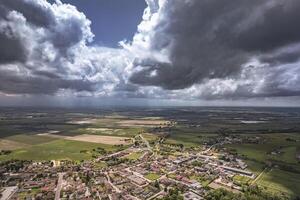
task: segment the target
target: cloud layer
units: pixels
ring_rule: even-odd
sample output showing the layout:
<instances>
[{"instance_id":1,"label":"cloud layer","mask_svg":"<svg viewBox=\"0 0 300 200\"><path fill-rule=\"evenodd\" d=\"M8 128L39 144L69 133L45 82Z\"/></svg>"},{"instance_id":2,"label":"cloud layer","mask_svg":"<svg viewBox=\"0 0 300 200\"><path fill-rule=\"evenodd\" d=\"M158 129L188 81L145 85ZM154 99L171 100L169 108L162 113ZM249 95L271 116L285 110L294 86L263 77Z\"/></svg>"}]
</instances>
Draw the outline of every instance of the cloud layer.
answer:
<instances>
[{"instance_id":1,"label":"cloud layer","mask_svg":"<svg viewBox=\"0 0 300 200\"><path fill-rule=\"evenodd\" d=\"M137 84L144 85L158 86L168 90L178 90L197 87L198 94L205 97L242 96L272 96L299 95L300 88L298 75L300 71L299 62L300 27L298 20L300 16L299 12L300 2L296 0L277 0L265 1L255 0L251 1L245 0L220 1L216 0L175 0L171 1L155 0L148 0L149 7L145 10L144 20L139 26L139 31L136 35L131 45L126 47L139 56L134 63L136 71L131 77L131 81ZM142 54L138 52L151 52Z\"/></svg>"},{"instance_id":2,"label":"cloud layer","mask_svg":"<svg viewBox=\"0 0 300 200\"><path fill-rule=\"evenodd\" d=\"M121 47L117 49L103 47L92 44L94 36L90 27L91 21L75 7L58 1L52 4L44 0L1 0L0 8L0 92L6 94L26 94L35 95L46 94L53 95L96 96L129 98L133 97L181 99L215 99L294 96L300 96L300 28L298 20L300 16L300 2L296 0L271 0L267 1L255 0L233 0L229 1L209 0L146 0L148 6L145 10L142 20L133 39L127 42L120 42Z\"/></svg>"}]
</instances>

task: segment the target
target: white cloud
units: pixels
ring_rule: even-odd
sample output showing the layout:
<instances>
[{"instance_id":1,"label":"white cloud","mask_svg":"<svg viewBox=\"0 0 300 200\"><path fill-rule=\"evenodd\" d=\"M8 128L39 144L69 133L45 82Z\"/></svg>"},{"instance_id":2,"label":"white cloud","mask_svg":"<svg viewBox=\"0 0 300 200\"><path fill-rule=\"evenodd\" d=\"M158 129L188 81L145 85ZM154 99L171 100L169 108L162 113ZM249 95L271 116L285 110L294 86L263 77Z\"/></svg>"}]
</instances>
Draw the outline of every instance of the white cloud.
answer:
<instances>
[{"instance_id":1,"label":"white cloud","mask_svg":"<svg viewBox=\"0 0 300 200\"><path fill-rule=\"evenodd\" d=\"M131 41L120 41L121 48L110 48L91 45L94 36L91 30L91 21L73 6L59 1L53 4L43 0L3 0L0 4L0 42L7 47L0 49L0 89L1 93L14 95L19 94L47 94L57 96L109 97L132 98L175 99L191 100L206 99L244 98L282 96L300 96L300 64L298 60L299 45L295 44L281 45L278 48L266 43L264 48L275 48L265 53L249 50L256 47L242 41L238 44L230 44L230 48L219 39L228 39L226 35L218 36L218 30L233 34L225 28L232 26L231 30L247 31L256 26L254 18L247 18L241 11L262 6L255 16L270 12L277 4L276 2L264 4L257 0L251 2L242 0L237 4L229 4L228 9L237 9L236 13L224 13L219 1L214 0L201 3L196 0L146 0L148 6L144 12L143 19L137 27L137 32ZM207 9L218 8L221 12L208 12L211 16L206 18L205 11L199 14L199 4ZM241 20L239 26L233 26L231 22L227 25L223 18L234 19L241 14ZM240 37L236 37L234 42L239 42ZM243 37L250 37L246 33ZM250 38L257 42L257 38Z\"/></svg>"}]
</instances>

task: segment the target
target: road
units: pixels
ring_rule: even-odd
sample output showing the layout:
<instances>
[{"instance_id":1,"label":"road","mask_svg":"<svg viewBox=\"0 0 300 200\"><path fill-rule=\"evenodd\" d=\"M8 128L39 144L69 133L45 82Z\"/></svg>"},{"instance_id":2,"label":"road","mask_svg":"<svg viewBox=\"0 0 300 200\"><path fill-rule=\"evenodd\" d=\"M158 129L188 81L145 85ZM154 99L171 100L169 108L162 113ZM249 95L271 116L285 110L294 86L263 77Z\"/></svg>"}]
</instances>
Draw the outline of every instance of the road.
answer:
<instances>
[{"instance_id":1,"label":"road","mask_svg":"<svg viewBox=\"0 0 300 200\"><path fill-rule=\"evenodd\" d=\"M107 172L105 174L107 178L108 183L114 188L117 193L121 193L122 191L112 183L109 176Z\"/></svg>"},{"instance_id":2,"label":"road","mask_svg":"<svg viewBox=\"0 0 300 200\"><path fill-rule=\"evenodd\" d=\"M60 200L60 194L61 192L63 179L64 173L58 173L58 177L59 175L58 180L58 181L55 194L55 200Z\"/></svg>"},{"instance_id":3,"label":"road","mask_svg":"<svg viewBox=\"0 0 300 200\"><path fill-rule=\"evenodd\" d=\"M137 172L133 171L129 168L126 168L125 170L131 173L134 173L132 174L146 181L147 183L147 184L151 182L151 181L147 179L141 174Z\"/></svg>"},{"instance_id":4,"label":"road","mask_svg":"<svg viewBox=\"0 0 300 200\"><path fill-rule=\"evenodd\" d=\"M116 156L117 156L122 153L125 152L127 152L129 148L130 149L132 147L125 149L121 151L119 151L115 153L110 154L105 156L100 157L96 159L95 158L95 162L98 162L104 159L110 158Z\"/></svg>"},{"instance_id":5,"label":"road","mask_svg":"<svg viewBox=\"0 0 300 200\"><path fill-rule=\"evenodd\" d=\"M18 189L18 187L16 186L12 186L14 187L7 187L3 188L5 189L2 193L2 198L1 196L0 200L9 200L14 194Z\"/></svg>"},{"instance_id":6,"label":"road","mask_svg":"<svg viewBox=\"0 0 300 200\"><path fill-rule=\"evenodd\" d=\"M222 141L221 143L217 143L212 145L207 149L206 150L201 152L200 154L205 154L209 152L212 148L218 145L223 145L224 144Z\"/></svg>"},{"instance_id":7,"label":"road","mask_svg":"<svg viewBox=\"0 0 300 200\"><path fill-rule=\"evenodd\" d=\"M265 172L267 169L266 167L255 179L251 182L251 185L255 184L259 179ZM273 169L269 170L272 171L272 170Z\"/></svg>"},{"instance_id":8,"label":"road","mask_svg":"<svg viewBox=\"0 0 300 200\"><path fill-rule=\"evenodd\" d=\"M147 200L151 200L154 199L160 195L164 193L164 190L161 190L161 191L152 196L147 199Z\"/></svg>"},{"instance_id":9,"label":"road","mask_svg":"<svg viewBox=\"0 0 300 200\"><path fill-rule=\"evenodd\" d=\"M142 140L146 145L149 151L152 152L153 152L149 143L142 135L141 133L140 135L139 135Z\"/></svg>"}]
</instances>

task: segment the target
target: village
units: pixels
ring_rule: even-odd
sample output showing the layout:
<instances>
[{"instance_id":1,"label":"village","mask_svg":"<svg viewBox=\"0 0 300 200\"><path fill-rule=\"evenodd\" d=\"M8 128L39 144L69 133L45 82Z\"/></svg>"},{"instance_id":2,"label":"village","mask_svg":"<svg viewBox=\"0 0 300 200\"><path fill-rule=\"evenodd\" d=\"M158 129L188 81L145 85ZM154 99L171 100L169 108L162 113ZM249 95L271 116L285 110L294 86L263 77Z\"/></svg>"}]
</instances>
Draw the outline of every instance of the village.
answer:
<instances>
[{"instance_id":1,"label":"village","mask_svg":"<svg viewBox=\"0 0 300 200\"><path fill-rule=\"evenodd\" d=\"M76 162L67 160L42 162L22 161L8 161L0 166L1 186L1 200L16 199L98 199L105 200L103 199L115 200L119 199L134 200L141 200L162 199L169 195L170 191L176 190L180 191L185 200L204 199L208 192L215 189L223 188L234 193L242 193L242 186L232 177L240 177L248 179L255 179L255 175L251 172L246 170L247 166L243 161L235 156L225 152L217 152L214 147L217 143L199 148L184 149L179 145L171 145L163 144L160 139L152 146L141 136L135 138L135 142L123 150L109 154L103 155L89 161ZM165 153L171 151L172 154Z\"/></svg>"}]
</instances>

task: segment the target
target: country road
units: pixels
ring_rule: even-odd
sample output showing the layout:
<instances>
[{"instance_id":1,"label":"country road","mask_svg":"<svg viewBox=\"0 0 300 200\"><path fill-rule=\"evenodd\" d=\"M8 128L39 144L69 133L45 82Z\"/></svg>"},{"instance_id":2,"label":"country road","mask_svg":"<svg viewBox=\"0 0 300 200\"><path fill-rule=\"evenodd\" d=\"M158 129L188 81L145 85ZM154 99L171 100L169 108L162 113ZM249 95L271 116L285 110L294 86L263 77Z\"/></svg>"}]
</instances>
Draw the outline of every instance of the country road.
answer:
<instances>
[{"instance_id":1,"label":"country road","mask_svg":"<svg viewBox=\"0 0 300 200\"><path fill-rule=\"evenodd\" d=\"M264 172L268 170L268 168L266 168L254 179L251 183L251 185L253 185L259 180L261 176L263 176L264 173L266 173ZM272 171L272 169L269 170Z\"/></svg>"},{"instance_id":2,"label":"country road","mask_svg":"<svg viewBox=\"0 0 300 200\"><path fill-rule=\"evenodd\" d=\"M139 135L141 139L145 144L150 152L153 152L149 143L142 135L141 133L140 135Z\"/></svg>"},{"instance_id":3,"label":"country road","mask_svg":"<svg viewBox=\"0 0 300 200\"><path fill-rule=\"evenodd\" d=\"M60 194L61 192L63 179L64 173L59 173L58 176L59 174L58 180L57 187L56 187L55 200L60 200Z\"/></svg>"}]
</instances>

